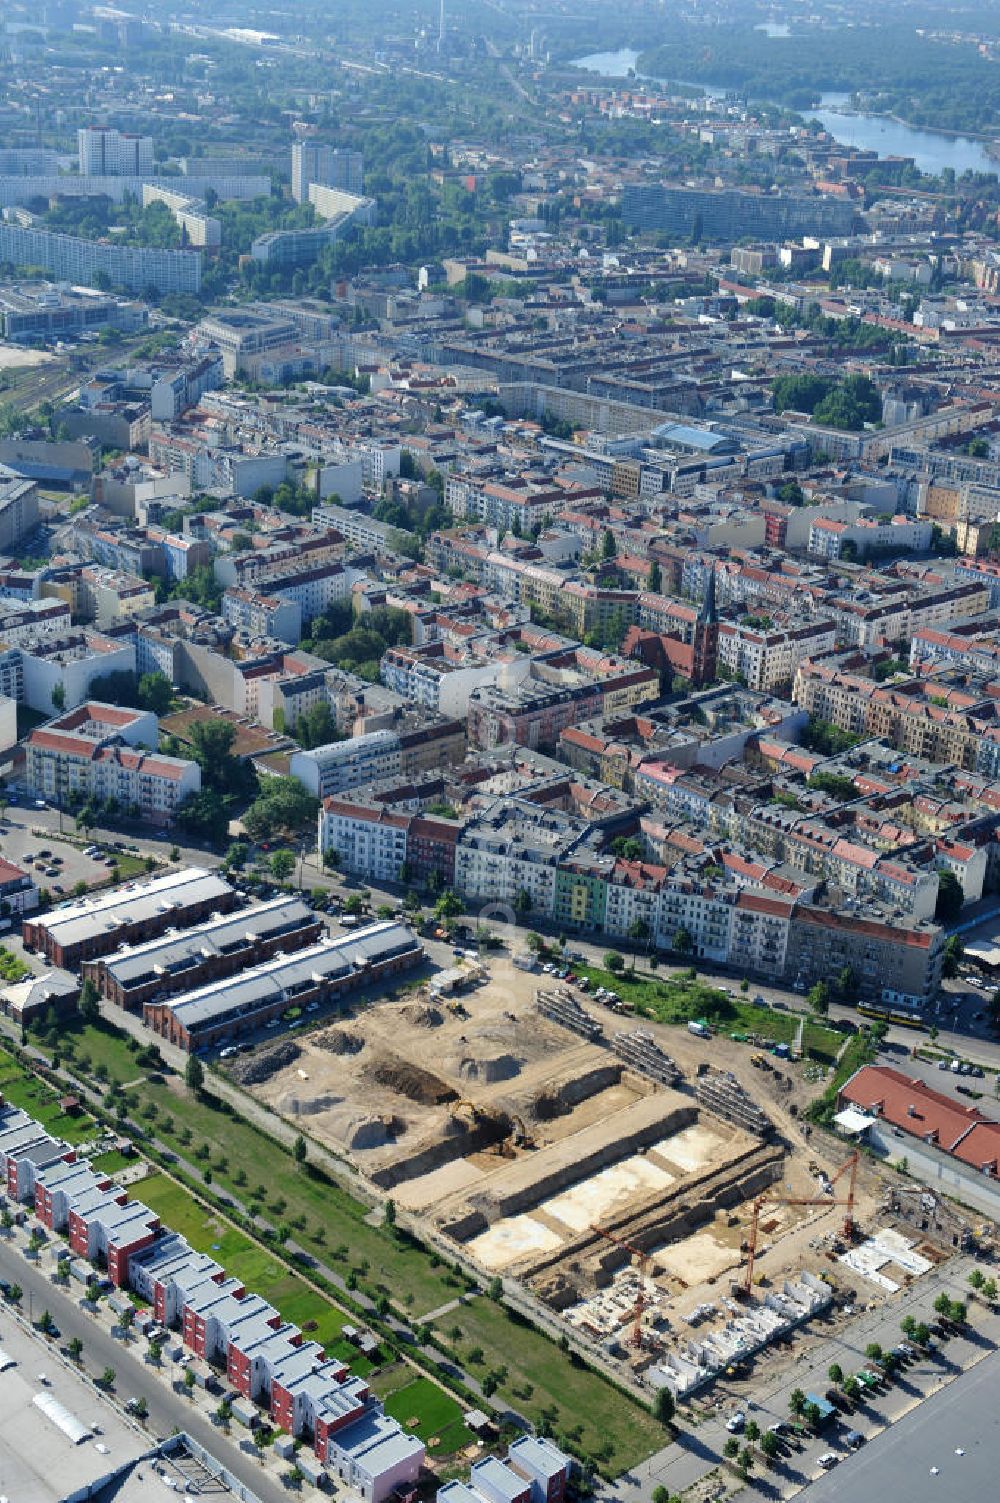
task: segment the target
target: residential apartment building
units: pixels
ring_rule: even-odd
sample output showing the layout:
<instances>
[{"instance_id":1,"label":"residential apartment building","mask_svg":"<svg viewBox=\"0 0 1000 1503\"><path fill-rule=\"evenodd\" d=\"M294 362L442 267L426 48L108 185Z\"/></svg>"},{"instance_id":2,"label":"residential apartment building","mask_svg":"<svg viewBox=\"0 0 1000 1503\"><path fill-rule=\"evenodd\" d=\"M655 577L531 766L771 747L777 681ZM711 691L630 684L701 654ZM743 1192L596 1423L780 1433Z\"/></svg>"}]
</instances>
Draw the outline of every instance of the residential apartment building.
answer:
<instances>
[{"instance_id":1,"label":"residential apartment building","mask_svg":"<svg viewBox=\"0 0 1000 1503\"><path fill-rule=\"evenodd\" d=\"M851 970L864 998L921 1010L937 995L940 985L946 935L941 927L926 919L910 919L868 907L860 912L855 908L839 910L807 904L797 906L789 932L785 972L805 986L837 976L844 967Z\"/></svg>"},{"instance_id":2,"label":"residential apartment building","mask_svg":"<svg viewBox=\"0 0 1000 1503\"><path fill-rule=\"evenodd\" d=\"M154 170L153 137L121 132L114 127L91 125L79 129L77 135L78 143L79 171L81 176L128 176L139 177L152 174Z\"/></svg>"},{"instance_id":3,"label":"residential apartment building","mask_svg":"<svg viewBox=\"0 0 1000 1503\"><path fill-rule=\"evenodd\" d=\"M718 626L717 661L729 676L739 679L753 689L769 693L790 691L800 661L834 651L836 644L836 628L833 622L820 620L782 628L754 626L741 622L722 621Z\"/></svg>"},{"instance_id":4,"label":"residential apartment building","mask_svg":"<svg viewBox=\"0 0 1000 1503\"><path fill-rule=\"evenodd\" d=\"M138 294L154 286L158 293L197 293L201 287L202 255L198 250L175 250L107 243L20 225L13 222L0 221L0 260L19 265L41 266L57 280L92 286L97 278L107 278L106 284L124 287Z\"/></svg>"},{"instance_id":5,"label":"residential apartment building","mask_svg":"<svg viewBox=\"0 0 1000 1503\"><path fill-rule=\"evenodd\" d=\"M323 855L336 852L339 868L351 873L362 873L369 880L397 883L407 865L408 832L413 816L380 805L369 807L333 797L324 798L318 818L318 849Z\"/></svg>"},{"instance_id":6,"label":"residential apartment building","mask_svg":"<svg viewBox=\"0 0 1000 1503\"><path fill-rule=\"evenodd\" d=\"M468 714L470 697L475 689L501 682L507 684L524 680L530 675L531 663L527 655L506 654L478 660L473 650L453 647L439 640L422 647L390 647L380 661L380 676L383 683L411 703L433 712L462 717Z\"/></svg>"},{"instance_id":7,"label":"residential apartment building","mask_svg":"<svg viewBox=\"0 0 1000 1503\"><path fill-rule=\"evenodd\" d=\"M819 195L763 194L735 189L700 189L657 184L625 184L622 195L622 213L626 224L641 230L654 230L677 235L686 242L697 225L708 240L734 241L746 239L783 240L807 235L842 236L852 233L857 213L851 200Z\"/></svg>"},{"instance_id":8,"label":"residential apartment building","mask_svg":"<svg viewBox=\"0 0 1000 1503\"><path fill-rule=\"evenodd\" d=\"M399 776L401 769L400 741L397 733L386 730L379 730L350 739L293 754L290 764L291 775L298 778L313 795L321 799L349 790Z\"/></svg>"},{"instance_id":9,"label":"residential apartment building","mask_svg":"<svg viewBox=\"0 0 1000 1503\"><path fill-rule=\"evenodd\" d=\"M52 631L58 634L69 628L71 620L71 604L65 599L44 598L37 600L18 601L7 598L0 598L0 644L8 648L32 641L45 631Z\"/></svg>"},{"instance_id":10,"label":"residential apartment building","mask_svg":"<svg viewBox=\"0 0 1000 1503\"><path fill-rule=\"evenodd\" d=\"M0 550L7 551L16 550L24 538L33 532L39 524L38 485L32 480L18 476L6 478L0 470Z\"/></svg>"},{"instance_id":11,"label":"residential apartment building","mask_svg":"<svg viewBox=\"0 0 1000 1503\"><path fill-rule=\"evenodd\" d=\"M25 749L25 778L31 793L64 808L91 799L108 801L155 825L171 824L183 802L201 788L201 770L196 762L157 753L158 729L155 715L90 701L55 718L30 734Z\"/></svg>"},{"instance_id":12,"label":"residential apartment building","mask_svg":"<svg viewBox=\"0 0 1000 1503\"><path fill-rule=\"evenodd\" d=\"M255 590L234 585L224 592L222 600L222 616L229 624L253 637L273 638L293 646L300 641L303 616L300 602L292 590L285 595L259 593ZM291 725L295 722L286 720L286 724Z\"/></svg>"},{"instance_id":13,"label":"residential apartment building","mask_svg":"<svg viewBox=\"0 0 1000 1503\"><path fill-rule=\"evenodd\" d=\"M512 743L533 748L556 747L561 731L599 714L603 701L600 684L589 682L563 688L529 676L511 686L487 685L473 690L469 698L468 731L470 744L486 749Z\"/></svg>"},{"instance_id":14,"label":"residential apartment building","mask_svg":"<svg viewBox=\"0 0 1000 1503\"><path fill-rule=\"evenodd\" d=\"M362 152L306 141L298 141L293 144L291 153L292 195L297 203L308 202L309 185L316 184L342 190L353 195L361 195L363 191L364 166Z\"/></svg>"}]
</instances>

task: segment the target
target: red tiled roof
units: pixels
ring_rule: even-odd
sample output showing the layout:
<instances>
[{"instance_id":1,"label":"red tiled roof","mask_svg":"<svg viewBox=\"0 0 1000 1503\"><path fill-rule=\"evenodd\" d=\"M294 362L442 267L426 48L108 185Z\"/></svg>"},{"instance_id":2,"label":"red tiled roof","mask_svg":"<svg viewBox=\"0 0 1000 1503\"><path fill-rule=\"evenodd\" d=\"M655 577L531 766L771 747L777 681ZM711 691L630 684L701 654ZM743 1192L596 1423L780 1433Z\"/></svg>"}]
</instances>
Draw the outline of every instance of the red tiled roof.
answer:
<instances>
[{"instance_id":1,"label":"red tiled roof","mask_svg":"<svg viewBox=\"0 0 1000 1503\"><path fill-rule=\"evenodd\" d=\"M947 1152L954 1152L973 1127L988 1122L975 1107L962 1108L951 1098L933 1089L920 1080L888 1067L864 1066L849 1080L840 1093L842 1100L879 1115L894 1126L922 1139L929 1140ZM1000 1136L1000 1124L989 1124L995 1127Z\"/></svg>"},{"instance_id":2,"label":"red tiled roof","mask_svg":"<svg viewBox=\"0 0 1000 1503\"><path fill-rule=\"evenodd\" d=\"M784 899L764 896L758 893L744 890L738 894L736 908L784 918L790 917L794 906L794 901L788 897Z\"/></svg>"}]
</instances>

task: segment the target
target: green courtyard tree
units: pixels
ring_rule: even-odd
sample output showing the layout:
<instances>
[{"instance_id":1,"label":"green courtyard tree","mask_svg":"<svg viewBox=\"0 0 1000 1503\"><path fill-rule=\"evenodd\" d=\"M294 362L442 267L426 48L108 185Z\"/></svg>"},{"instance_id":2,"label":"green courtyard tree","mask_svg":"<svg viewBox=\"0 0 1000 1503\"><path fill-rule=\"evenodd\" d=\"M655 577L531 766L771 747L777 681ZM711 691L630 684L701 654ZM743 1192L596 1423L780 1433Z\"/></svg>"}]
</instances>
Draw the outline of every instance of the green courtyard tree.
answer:
<instances>
[{"instance_id":1,"label":"green courtyard tree","mask_svg":"<svg viewBox=\"0 0 1000 1503\"><path fill-rule=\"evenodd\" d=\"M77 1007L80 1018L84 1023L91 1024L96 1022L100 1018L99 994L95 983L88 977L83 981L80 992Z\"/></svg>"},{"instance_id":2,"label":"green courtyard tree","mask_svg":"<svg viewBox=\"0 0 1000 1503\"><path fill-rule=\"evenodd\" d=\"M668 1427L672 1426L676 1412L676 1407L673 1395L668 1388L662 1387L657 1390L654 1406L654 1413L656 1418L663 1426Z\"/></svg>"},{"instance_id":3,"label":"green courtyard tree","mask_svg":"<svg viewBox=\"0 0 1000 1503\"><path fill-rule=\"evenodd\" d=\"M287 849L282 849L273 853L270 860L270 869L275 879L280 882L286 881L292 874L295 868L295 856L293 852Z\"/></svg>"},{"instance_id":4,"label":"green courtyard tree","mask_svg":"<svg viewBox=\"0 0 1000 1503\"><path fill-rule=\"evenodd\" d=\"M463 911L463 902L454 891L448 889L441 893L434 906L435 917L442 921L460 915Z\"/></svg>"},{"instance_id":5,"label":"green courtyard tree","mask_svg":"<svg viewBox=\"0 0 1000 1503\"><path fill-rule=\"evenodd\" d=\"M169 712L173 699L173 686L165 674L159 671L142 674L138 682L137 690L138 708L152 712L160 718Z\"/></svg>"},{"instance_id":6,"label":"green courtyard tree","mask_svg":"<svg viewBox=\"0 0 1000 1503\"><path fill-rule=\"evenodd\" d=\"M940 923L949 924L956 922L964 904L964 891L958 878L952 871L945 869L938 872L938 891L935 909L935 916Z\"/></svg>"},{"instance_id":7,"label":"green courtyard tree","mask_svg":"<svg viewBox=\"0 0 1000 1503\"><path fill-rule=\"evenodd\" d=\"M296 778L266 778L259 794L243 816L243 826L253 840L287 838L313 828L319 805L318 801Z\"/></svg>"}]
</instances>

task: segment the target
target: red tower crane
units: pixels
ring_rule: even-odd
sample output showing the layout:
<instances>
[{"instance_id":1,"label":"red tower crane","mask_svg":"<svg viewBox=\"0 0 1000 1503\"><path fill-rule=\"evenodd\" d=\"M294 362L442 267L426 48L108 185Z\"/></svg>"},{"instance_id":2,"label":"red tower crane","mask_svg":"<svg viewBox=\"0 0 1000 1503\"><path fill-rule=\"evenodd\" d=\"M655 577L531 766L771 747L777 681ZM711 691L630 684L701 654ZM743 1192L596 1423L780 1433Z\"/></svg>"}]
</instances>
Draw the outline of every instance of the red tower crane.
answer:
<instances>
[{"instance_id":1,"label":"red tower crane","mask_svg":"<svg viewBox=\"0 0 1000 1503\"><path fill-rule=\"evenodd\" d=\"M849 1174L847 1191L845 1195L831 1197L824 1193L813 1197L790 1197L766 1191L754 1200L748 1246L747 1266L742 1286L743 1296L749 1296L752 1287L753 1273L757 1249L757 1239L760 1209L766 1204L809 1206L841 1205L845 1207L843 1230L845 1238L852 1239L854 1234L854 1210L856 1177L860 1154L856 1148L851 1155L835 1172L829 1182L832 1189L845 1174Z\"/></svg>"},{"instance_id":2,"label":"red tower crane","mask_svg":"<svg viewBox=\"0 0 1000 1503\"><path fill-rule=\"evenodd\" d=\"M641 1320L645 1305L644 1279L650 1263L650 1258L648 1254L633 1246L616 1234L595 1224L592 1231L626 1251L638 1260L639 1284L637 1296L632 1315L632 1332L629 1343L639 1349L642 1345L642 1333Z\"/></svg>"}]
</instances>

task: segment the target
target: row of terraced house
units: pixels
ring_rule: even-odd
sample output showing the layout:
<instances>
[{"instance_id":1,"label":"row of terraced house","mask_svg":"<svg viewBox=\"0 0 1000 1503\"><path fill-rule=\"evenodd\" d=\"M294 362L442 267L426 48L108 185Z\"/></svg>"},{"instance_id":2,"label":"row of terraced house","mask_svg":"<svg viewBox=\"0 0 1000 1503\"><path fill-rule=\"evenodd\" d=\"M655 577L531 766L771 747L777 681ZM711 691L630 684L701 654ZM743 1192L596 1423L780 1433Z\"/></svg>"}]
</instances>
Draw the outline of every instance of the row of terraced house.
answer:
<instances>
[{"instance_id":1,"label":"row of terraced house","mask_svg":"<svg viewBox=\"0 0 1000 1503\"><path fill-rule=\"evenodd\" d=\"M250 1292L209 1255L193 1250L184 1237L162 1226L158 1216L29 1116L0 1098L0 1175L11 1200L30 1207L48 1231L66 1237L71 1254L105 1270L111 1283L147 1301L157 1322L180 1331L185 1346L199 1358L225 1371L229 1384L245 1400L264 1408L275 1427L311 1442L316 1458L367 1503L409 1496L419 1480L425 1457L425 1445L386 1414L368 1384L288 1321L260 1295ZM452 1482L438 1492L440 1503L562 1503L572 1461L549 1442L526 1435L510 1445L506 1463L491 1457L473 1465L469 1487Z\"/></svg>"}]
</instances>

